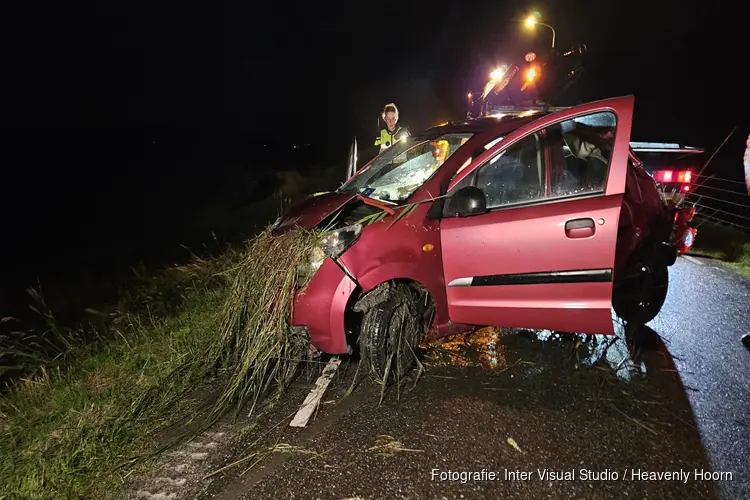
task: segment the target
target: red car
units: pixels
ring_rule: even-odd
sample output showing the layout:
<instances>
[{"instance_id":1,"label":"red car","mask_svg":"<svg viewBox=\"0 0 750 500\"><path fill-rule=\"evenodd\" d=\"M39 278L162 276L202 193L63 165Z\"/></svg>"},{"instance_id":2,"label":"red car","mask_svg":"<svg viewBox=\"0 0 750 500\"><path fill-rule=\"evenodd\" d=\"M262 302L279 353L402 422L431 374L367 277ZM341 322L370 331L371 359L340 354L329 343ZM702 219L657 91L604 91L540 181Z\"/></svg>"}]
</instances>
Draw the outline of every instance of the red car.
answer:
<instances>
[{"instance_id":1,"label":"red car","mask_svg":"<svg viewBox=\"0 0 750 500\"><path fill-rule=\"evenodd\" d=\"M642 167L629 146L634 100L629 96L594 102L552 113L526 112L446 124L400 142L374 158L336 191L316 195L293 207L272 226L276 235L293 227L334 226L300 270L290 324L308 330L313 346L332 355L357 350L381 373L394 354L391 371L408 369L423 336L442 337L488 325L596 334L613 334L613 312L627 322L647 323L657 315L665 300L669 266L675 262L679 246L684 250L687 213L661 197L654 180Z\"/></svg>"}]
</instances>

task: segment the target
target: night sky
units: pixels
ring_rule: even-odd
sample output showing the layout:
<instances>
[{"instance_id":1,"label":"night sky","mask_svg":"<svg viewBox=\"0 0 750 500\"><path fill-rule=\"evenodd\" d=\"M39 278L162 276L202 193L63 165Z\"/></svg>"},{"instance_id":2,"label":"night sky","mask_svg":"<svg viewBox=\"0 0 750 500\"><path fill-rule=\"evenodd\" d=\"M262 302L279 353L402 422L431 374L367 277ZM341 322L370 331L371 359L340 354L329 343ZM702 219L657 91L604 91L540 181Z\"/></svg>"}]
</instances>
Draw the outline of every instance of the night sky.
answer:
<instances>
[{"instance_id":1,"label":"night sky","mask_svg":"<svg viewBox=\"0 0 750 500\"><path fill-rule=\"evenodd\" d=\"M0 22L2 47L2 197L3 223L0 279L18 286L33 276L132 263L162 247L176 247L189 236L182 230L209 205L225 200L237 206L252 200L251 186L263 183L273 169L309 164L340 163L343 177L346 149L353 134L371 142L382 105L393 100L400 106L402 121L414 131L463 115L466 92L483 84L493 67L550 44L550 33L541 27L534 35L523 29L522 20L533 9L556 28L558 49L579 41L587 44L586 73L575 89L575 98L583 101L625 94L636 95L634 140L676 141L713 149L736 125L739 131L726 147L738 152L750 129L747 65L750 46L741 12L711 1L693 9L678 1L590 2L562 0L539 3L490 1L332 2L109 2L4 2ZM294 144L311 144L308 155L291 153Z\"/></svg>"}]
</instances>

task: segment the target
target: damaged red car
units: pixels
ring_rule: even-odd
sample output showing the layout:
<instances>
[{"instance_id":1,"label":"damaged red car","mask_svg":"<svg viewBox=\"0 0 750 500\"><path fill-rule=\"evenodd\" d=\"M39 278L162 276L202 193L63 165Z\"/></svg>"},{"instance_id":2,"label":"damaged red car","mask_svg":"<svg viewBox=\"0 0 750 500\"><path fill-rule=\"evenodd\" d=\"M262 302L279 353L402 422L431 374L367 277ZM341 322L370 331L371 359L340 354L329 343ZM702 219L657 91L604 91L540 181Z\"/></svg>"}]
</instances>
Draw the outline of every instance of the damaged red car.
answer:
<instances>
[{"instance_id":1,"label":"damaged red car","mask_svg":"<svg viewBox=\"0 0 750 500\"><path fill-rule=\"evenodd\" d=\"M629 145L634 103L632 95L594 102L551 113L540 111L522 112L449 123L401 141L371 160L336 191L315 195L293 207L272 226L277 235L295 226L331 228L299 272L290 320L293 327L306 329L315 348L330 354L358 352L380 372L397 356L391 369L407 370L422 339L459 334L486 325L595 334L614 334L613 319L644 324L658 315L667 295L668 269L695 234L687 225L693 214L661 196L654 179L644 170Z\"/></svg>"}]
</instances>

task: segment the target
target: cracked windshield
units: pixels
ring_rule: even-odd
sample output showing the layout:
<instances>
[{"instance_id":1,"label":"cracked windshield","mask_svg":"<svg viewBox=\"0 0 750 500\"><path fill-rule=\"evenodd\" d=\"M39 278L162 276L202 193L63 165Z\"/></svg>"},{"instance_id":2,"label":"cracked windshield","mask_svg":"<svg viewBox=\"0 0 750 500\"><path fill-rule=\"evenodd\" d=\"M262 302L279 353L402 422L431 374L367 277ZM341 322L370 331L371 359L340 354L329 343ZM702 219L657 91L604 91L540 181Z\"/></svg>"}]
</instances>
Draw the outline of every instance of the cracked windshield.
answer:
<instances>
[{"instance_id":1,"label":"cracked windshield","mask_svg":"<svg viewBox=\"0 0 750 500\"><path fill-rule=\"evenodd\" d=\"M449 157L470 138L472 134L465 133L461 134L444 134L433 138L419 137L409 137L387 150L376 159L370 167L342 188L341 192L354 192L383 201L401 202L405 200L437 171Z\"/></svg>"}]
</instances>

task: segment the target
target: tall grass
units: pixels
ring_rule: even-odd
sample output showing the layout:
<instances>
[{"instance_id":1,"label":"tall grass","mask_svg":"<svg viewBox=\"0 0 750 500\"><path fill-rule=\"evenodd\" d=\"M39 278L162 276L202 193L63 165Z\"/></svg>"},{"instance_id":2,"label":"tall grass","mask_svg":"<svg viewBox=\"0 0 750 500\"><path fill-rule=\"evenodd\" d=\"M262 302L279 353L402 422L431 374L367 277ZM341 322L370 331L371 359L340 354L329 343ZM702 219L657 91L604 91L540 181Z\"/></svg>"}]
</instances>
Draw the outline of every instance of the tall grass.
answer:
<instances>
[{"instance_id":1,"label":"tall grass","mask_svg":"<svg viewBox=\"0 0 750 500\"><path fill-rule=\"evenodd\" d=\"M701 254L721 260L724 266L750 278L750 234L728 225L714 222L696 217L698 230L693 249L694 253Z\"/></svg>"},{"instance_id":2,"label":"tall grass","mask_svg":"<svg viewBox=\"0 0 750 500\"><path fill-rule=\"evenodd\" d=\"M289 315L298 266L308 259L312 250L319 242L321 236L320 232L297 229L275 238L267 229L250 243L246 256L237 268L224 311L222 326L210 352L209 362L232 370L228 382L213 411L214 416L222 414L232 406L239 410L250 400L256 405L274 384L277 389L282 390L287 386L305 355L310 340L302 334L297 334L289 327Z\"/></svg>"},{"instance_id":3,"label":"tall grass","mask_svg":"<svg viewBox=\"0 0 750 500\"><path fill-rule=\"evenodd\" d=\"M240 258L240 254L232 248L226 248L218 257L200 258L194 255L191 261L182 265L169 266L155 273L148 273L144 267L132 268L134 276L129 287L122 289L116 302L97 309L85 308L86 316L82 321L65 325L60 323L52 309L46 302L44 290L40 285L27 290L31 302L30 309L35 312L39 320L32 326L20 320L8 317L0 319L0 381L10 383L19 376L32 377L44 368L66 367L71 358L90 355L113 339L120 339L132 329L133 324L146 317L152 322L178 312L182 307L185 297L197 288L209 290L226 285L222 270L232 266Z\"/></svg>"},{"instance_id":4,"label":"tall grass","mask_svg":"<svg viewBox=\"0 0 750 500\"><path fill-rule=\"evenodd\" d=\"M12 385L0 402L0 497L39 498L101 497L136 458L150 456L160 435L176 424L184 423L182 415L203 415L207 424L234 408L238 410L249 400L257 402L272 389L284 389L304 355L308 339L293 335L287 320L297 265L317 239L316 233L299 230L274 239L267 230L250 241L244 251L228 252L220 259L197 260L187 265L168 268L122 298L122 303L113 308L117 313L98 313L107 320L109 331L95 342L84 342L83 333L59 327L40 294L36 294L39 313L47 319L48 329L39 333L19 331L2 339L0 357L6 369L18 368L29 375ZM191 398L199 387L223 382L216 404L207 408Z\"/></svg>"},{"instance_id":5,"label":"tall grass","mask_svg":"<svg viewBox=\"0 0 750 500\"><path fill-rule=\"evenodd\" d=\"M288 318L298 265L307 259L322 232L296 229L274 238L267 229L248 241L243 249L225 251L219 258L195 259L189 264L167 268L154 276L141 276L140 285L122 292L117 303L98 310L89 309L89 326L60 327L38 291L33 292L47 329L37 332L6 328L12 321L0 325L6 334L0 337L0 366L22 374L0 398L0 498L104 498L113 492L123 476L135 468L146 466L156 454L229 413L254 409L266 396L282 394L304 360L309 340L289 327ZM272 211L277 214L278 200L274 198Z\"/></svg>"},{"instance_id":6,"label":"tall grass","mask_svg":"<svg viewBox=\"0 0 750 500\"><path fill-rule=\"evenodd\" d=\"M128 315L128 326L119 325L119 335L106 342L70 351L64 366L40 365L37 375L18 381L0 402L0 497L39 498L103 497L131 467L138 467L160 450L205 427L232 410L238 411L249 404L251 409L272 392L281 393L294 376L305 355L309 339L293 332L288 323L289 306L294 288L297 265L307 258L309 250L319 241L320 233L295 229L277 238L265 231L248 242L246 250L223 262L223 269L208 261L181 268L181 274L161 277L174 283L200 276L209 284L184 288L181 307L163 319L147 313ZM199 390L223 384L215 401L207 406ZM162 438L167 430L177 438L166 441Z\"/></svg>"},{"instance_id":7,"label":"tall grass","mask_svg":"<svg viewBox=\"0 0 750 500\"><path fill-rule=\"evenodd\" d=\"M103 498L128 470L119 468L132 457L149 451L160 434L175 421L180 412L188 412L194 403L185 398L174 401L171 413L165 414L163 406L155 405L135 416L132 411L133 402L150 387L159 386L187 359L200 359L211 345L218 319L217 313L226 298L226 289L196 289L187 293L181 312L162 320L151 317L133 318L132 328L124 329L121 336L94 348L72 354L65 365L48 369L42 366L37 375L18 381L0 402L0 497L32 499L69 498Z\"/></svg>"},{"instance_id":8,"label":"tall grass","mask_svg":"<svg viewBox=\"0 0 750 500\"><path fill-rule=\"evenodd\" d=\"M251 400L250 410L273 390L283 391L292 379L307 350L309 339L290 328L288 319L298 265L303 262L320 239L320 232L296 229L279 236L272 236L268 229L249 241L243 257L236 266L226 271L230 283L221 316L221 321L205 353L195 359L187 359L161 384L150 389L132 406L135 416L154 407L170 408L185 395L185 391L196 381L204 380L215 373L220 373L226 381L220 395L211 407L197 414L193 422L192 432L205 428L232 410L237 413Z\"/></svg>"}]
</instances>

